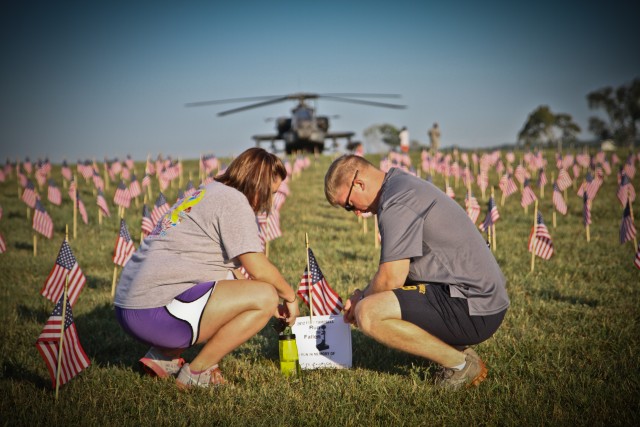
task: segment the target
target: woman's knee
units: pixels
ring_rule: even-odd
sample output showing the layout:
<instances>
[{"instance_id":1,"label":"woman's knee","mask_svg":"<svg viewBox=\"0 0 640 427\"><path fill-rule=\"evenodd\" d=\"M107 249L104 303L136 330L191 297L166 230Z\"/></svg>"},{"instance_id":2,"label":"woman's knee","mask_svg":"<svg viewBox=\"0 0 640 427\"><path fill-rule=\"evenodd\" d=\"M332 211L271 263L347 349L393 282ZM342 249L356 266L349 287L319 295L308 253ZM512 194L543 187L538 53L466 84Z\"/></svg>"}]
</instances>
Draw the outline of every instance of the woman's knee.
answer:
<instances>
[{"instance_id":1,"label":"woman's knee","mask_svg":"<svg viewBox=\"0 0 640 427\"><path fill-rule=\"evenodd\" d=\"M279 300L278 294L273 286L267 283L261 282L255 291L254 295L256 304L261 308L265 309L266 311L273 312L277 307Z\"/></svg>"}]
</instances>

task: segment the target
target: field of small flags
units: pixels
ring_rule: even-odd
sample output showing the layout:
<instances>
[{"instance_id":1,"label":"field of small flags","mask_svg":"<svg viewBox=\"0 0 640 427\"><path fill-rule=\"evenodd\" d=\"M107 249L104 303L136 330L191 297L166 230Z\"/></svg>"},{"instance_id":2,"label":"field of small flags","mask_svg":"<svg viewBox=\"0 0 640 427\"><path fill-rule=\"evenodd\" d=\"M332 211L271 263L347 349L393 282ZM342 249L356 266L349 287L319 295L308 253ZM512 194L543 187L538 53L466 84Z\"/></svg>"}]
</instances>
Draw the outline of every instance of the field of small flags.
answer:
<instances>
[{"instance_id":1,"label":"field of small flags","mask_svg":"<svg viewBox=\"0 0 640 427\"><path fill-rule=\"evenodd\" d=\"M384 348L353 329L353 369L346 371L305 371L302 379L285 379L278 371L277 336L272 324L225 359L221 367L232 386L183 394L170 382L145 377L136 362L147 349L127 336L114 320L112 300L117 278L133 252L176 202L190 197L225 168L229 161L208 153L193 161L158 157L135 162L130 157L52 165L47 159L7 161L0 169L0 322L0 392L5 424L179 425L358 425L507 424L636 425L640 419L635 409L640 395L639 344L640 249L637 240L638 208L635 202L640 179L636 172L640 155L624 149L614 153L585 148L559 155L553 152L508 150L371 155L367 158L383 170L395 166L431 182L459 203L487 240L505 275L512 305L498 334L476 348L489 367L489 378L477 389L451 394L433 389L429 382L436 368L428 362ZM304 299L311 286L315 302L345 300L355 288L362 288L375 272L380 249L373 217L360 218L329 206L324 197L323 180L331 156L291 156L286 158L289 177L275 196L272 212L256 215L266 253ZM313 263L308 274L306 234Z\"/></svg>"}]
</instances>

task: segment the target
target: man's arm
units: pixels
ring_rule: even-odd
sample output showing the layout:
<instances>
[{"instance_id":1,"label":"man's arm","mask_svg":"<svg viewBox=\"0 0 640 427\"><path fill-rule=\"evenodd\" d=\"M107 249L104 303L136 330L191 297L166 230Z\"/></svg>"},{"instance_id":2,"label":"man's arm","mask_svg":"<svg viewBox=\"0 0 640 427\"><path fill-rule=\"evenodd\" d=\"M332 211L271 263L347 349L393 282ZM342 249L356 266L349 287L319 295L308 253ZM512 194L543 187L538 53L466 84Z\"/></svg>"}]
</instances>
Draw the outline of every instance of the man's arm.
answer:
<instances>
[{"instance_id":1,"label":"man's arm","mask_svg":"<svg viewBox=\"0 0 640 427\"><path fill-rule=\"evenodd\" d=\"M355 323L355 308L358 302L366 296L403 287L409 272L410 259L402 259L380 264L378 270L367 287L363 291L356 289L353 294L346 302L344 308L344 318L347 323Z\"/></svg>"},{"instance_id":2,"label":"man's arm","mask_svg":"<svg viewBox=\"0 0 640 427\"><path fill-rule=\"evenodd\" d=\"M409 272L410 261L408 258L380 264L376 273L367 287L362 291L363 297L369 295L402 287L405 283Z\"/></svg>"}]
</instances>

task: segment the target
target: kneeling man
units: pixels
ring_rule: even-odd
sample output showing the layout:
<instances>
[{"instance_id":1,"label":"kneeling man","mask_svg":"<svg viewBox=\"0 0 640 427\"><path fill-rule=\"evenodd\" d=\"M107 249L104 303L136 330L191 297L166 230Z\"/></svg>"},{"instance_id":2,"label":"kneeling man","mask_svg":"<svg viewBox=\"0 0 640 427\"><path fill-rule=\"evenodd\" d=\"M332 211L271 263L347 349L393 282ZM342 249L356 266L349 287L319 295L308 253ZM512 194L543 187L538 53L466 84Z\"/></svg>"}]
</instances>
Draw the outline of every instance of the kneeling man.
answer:
<instances>
[{"instance_id":1,"label":"kneeling man","mask_svg":"<svg viewBox=\"0 0 640 427\"><path fill-rule=\"evenodd\" d=\"M345 304L345 320L356 324L362 332L383 344L408 353L426 358L442 366L442 371L437 377L437 384L445 388L456 389L477 385L487 377L487 367L470 346L483 342L493 335L500 325L509 306L504 277L494 257L480 233L460 205L431 183L392 167L386 174L360 156L346 155L334 160L325 177L325 195L330 204L343 207L354 214L377 213L381 240L381 255L377 272L363 291L357 289Z\"/></svg>"}]
</instances>

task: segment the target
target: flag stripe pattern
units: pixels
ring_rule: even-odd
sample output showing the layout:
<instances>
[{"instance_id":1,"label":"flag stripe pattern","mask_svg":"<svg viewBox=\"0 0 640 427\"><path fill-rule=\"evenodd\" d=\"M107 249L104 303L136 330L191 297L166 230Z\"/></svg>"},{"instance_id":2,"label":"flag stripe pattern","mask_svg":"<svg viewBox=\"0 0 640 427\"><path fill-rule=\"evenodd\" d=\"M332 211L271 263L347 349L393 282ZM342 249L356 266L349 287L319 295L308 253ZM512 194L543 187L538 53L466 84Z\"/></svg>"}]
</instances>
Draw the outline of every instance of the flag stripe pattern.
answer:
<instances>
[{"instance_id":1,"label":"flag stripe pattern","mask_svg":"<svg viewBox=\"0 0 640 427\"><path fill-rule=\"evenodd\" d=\"M41 295L52 301L57 301L63 293L67 274L69 275L68 300L73 307L86 281L86 279L75 258L67 240L64 240L58 255L56 262L47 279L41 291Z\"/></svg>"},{"instance_id":2,"label":"flag stripe pattern","mask_svg":"<svg viewBox=\"0 0 640 427\"><path fill-rule=\"evenodd\" d=\"M309 292L311 289L313 304L313 313L317 315L324 315L339 314L343 307L343 303L340 297L330 286L323 275L318 265L315 257L310 247L308 250L309 264L309 269L305 269L304 273L299 284L298 294L309 306Z\"/></svg>"},{"instance_id":3,"label":"flag stripe pattern","mask_svg":"<svg viewBox=\"0 0 640 427\"><path fill-rule=\"evenodd\" d=\"M60 367L60 386L66 383L90 365L90 361L83 349L80 343L73 317L71 306L68 300L66 302L66 308L63 320L63 296L61 296L53 311L36 342L36 346L47 366L52 382L52 386L55 387L57 374L60 339L64 321L64 333L63 344Z\"/></svg>"},{"instance_id":4,"label":"flag stripe pattern","mask_svg":"<svg viewBox=\"0 0 640 427\"><path fill-rule=\"evenodd\" d=\"M551 237L543 220L542 214L538 211L537 224L533 227L529 237L528 248L529 252L533 251L538 256L546 260L550 259L554 252L554 249Z\"/></svg>"},{"instance_id":5,"label":"flag stripe pattern","mask_svg":"<svg viewBox=\"0 0 640 427\"><path fill-rule=\"evenodd\" d=\"M122 218L120 224L120 228L119 235L117 239L113 257L113 262L118 265L124 266L133 254L135 252L135 248L130 235L127 227L124 218Z\"/></svg>"},{"instance_id":6,"label":"flag stripe pattern","mask_svg":"<svg viewBox=\"0 0 640 427\"><path fill-rule=\"evenodd\" d=\"M51 218L42 205L39 198L36 199L35 207L32 224L34 230L46 237L46 238L51 239L53 235L53 223Z\"/></svg>"},{"instance_id":7,"label":"flag stripe pattern","mask_svg":"<svg viewBox=\"0 0 640 427\"><path fill-rule=\"evenodd\" d=\"M626 206L623 212L623 216L620 229L620 243L623 244L628 241L633 240L636 235L636 229L632 218L630 212L630 204L628 199Z\"/></svg>"}]
</instances>

